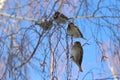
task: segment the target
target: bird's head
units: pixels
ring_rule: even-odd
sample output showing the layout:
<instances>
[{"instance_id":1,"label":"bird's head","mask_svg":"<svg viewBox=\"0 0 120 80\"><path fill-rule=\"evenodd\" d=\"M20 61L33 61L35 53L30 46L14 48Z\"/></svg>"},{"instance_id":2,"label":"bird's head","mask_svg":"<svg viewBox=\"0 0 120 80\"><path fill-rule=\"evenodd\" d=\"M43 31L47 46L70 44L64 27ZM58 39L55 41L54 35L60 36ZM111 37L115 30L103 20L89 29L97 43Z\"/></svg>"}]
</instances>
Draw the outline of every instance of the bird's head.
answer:
<instances>
[{"instance_id":1,"label":"bird's head","mask_svg":"<svg viewBox=\"0 0 120 80\"><path fill-rule=\"evenodd\" d=\"M74 25L75 24L71 22L71 23L68 24L68 29L71 30L71 29Z\"/></svg>"},{"instance_id":2,"label":"bird's head","mask_svg":"<svg viewBox=\"0 0 120 80\"><path fill-rule=\"evenodd\" d=\"M57 11L56 13L55 11L54 18L55 19L59 17L57 16L61 13Z\"/></svg>"},{"instance_id":3,"label":"bird's head","mask_svg":"<svg viewBox=\"0 0 120 80\"><path fill-rule=\"evenodd\" d=\"M70 22L68 26L72 26L70 27L74 26L74 23L71 22L71 24Z\"/></svg>"},{"instance_id":4,"label":"bird's head","mask_svg":"<svg viewBox=\"0 0 120 80\"><path fill-rule=\"evenodd\" d=\"M77 41L73 43L75 44L73 45L80 46L81 46L81 43Z\"/></svg>"}]
</instances>

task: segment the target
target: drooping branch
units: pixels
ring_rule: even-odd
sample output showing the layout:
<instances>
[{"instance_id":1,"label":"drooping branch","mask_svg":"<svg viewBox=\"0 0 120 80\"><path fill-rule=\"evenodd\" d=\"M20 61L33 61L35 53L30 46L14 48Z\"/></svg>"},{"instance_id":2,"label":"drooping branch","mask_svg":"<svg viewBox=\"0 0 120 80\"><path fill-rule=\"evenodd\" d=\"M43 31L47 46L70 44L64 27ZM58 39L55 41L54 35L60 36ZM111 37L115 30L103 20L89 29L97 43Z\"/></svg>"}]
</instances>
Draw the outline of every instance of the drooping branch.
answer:
<instances>
[{"instance_id":1,"label":"drooping branch","mask_svg":"<svg viewBox=\"0 0 120 80\"><path fill-rule=\"evenodd\" d=\"M19 65L15 67L15 71L16 70L20 68L24 65L29 62L36 52L38 47L39 47L39 43L40 44L43 33L39 36L39 38L35 48L34 49L32 53L29 58Z\"/></svg>"}]
</instances>

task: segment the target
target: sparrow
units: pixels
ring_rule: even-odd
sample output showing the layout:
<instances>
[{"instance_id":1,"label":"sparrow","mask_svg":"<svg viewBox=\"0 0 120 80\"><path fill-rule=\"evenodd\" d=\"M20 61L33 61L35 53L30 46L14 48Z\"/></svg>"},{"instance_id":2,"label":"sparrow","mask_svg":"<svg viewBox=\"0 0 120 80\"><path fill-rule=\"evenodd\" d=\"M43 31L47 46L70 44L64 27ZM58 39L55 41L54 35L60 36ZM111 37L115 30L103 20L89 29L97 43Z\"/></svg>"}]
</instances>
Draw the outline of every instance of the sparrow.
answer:
<instances>
[{"instance_id":1,"label":"sparrow","mask_svg":"<svg viewBox=\"0 0 120 80\"><path fill-rule=\"evenodd\" d=\"M52 28L53 24L53 20L47 20L45 19L44 21L40 22L39 21L35 22L35 25L38 25L44 29L42 30L50 30Z\"/></svg>"},{"instance_id":2,"label":"sparrow","mask_svg":"<svg viewBox=\"0 0 120 80\"><path fill-rule=\"evenodd\" d=\"M56 11L54 15L53 16L54 20L59 24L64 24L70 19L63 14L57 11L57 13Z\"/></svg>"},{"instance_id":3,"label":"sparrow","mask_svg":"<svg viewBox=\"0 0 120 80\"><path fill-rule=\"evenodd\" d=\"M75 24L71 22L70 24L69 22L67 29L67 33L71 36L75 38L82 38L86 40L83 36L83 35L79 29L76 25L73 25Z\"/></svg>"},{"instance_id":4,"label":"sparrow","mask_svg":"<svg viewBox=\"0 0 120 80\"><path fill-rule=\"evenodd\" d=\"M76 64L79 68L79 71L83 72L81 65L82 64L83 54L83 49L80 42L76 41L75 43L74 41L74 44L72 48L71 54L71 58Z\"/></svg>"}]
</instances>

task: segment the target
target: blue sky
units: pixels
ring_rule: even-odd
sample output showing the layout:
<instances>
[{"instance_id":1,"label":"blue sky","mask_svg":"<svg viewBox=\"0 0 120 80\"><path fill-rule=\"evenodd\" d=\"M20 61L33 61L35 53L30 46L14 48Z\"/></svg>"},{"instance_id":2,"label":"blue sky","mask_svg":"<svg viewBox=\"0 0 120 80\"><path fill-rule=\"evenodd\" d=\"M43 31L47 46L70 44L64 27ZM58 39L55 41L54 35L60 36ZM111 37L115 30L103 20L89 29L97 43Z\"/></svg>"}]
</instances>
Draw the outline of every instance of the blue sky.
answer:
<instances>
[{"instance_id":1,"label":"blue sky","mask_svg":"<svg viewBox=\"0 0 120 80\"><path fill-rule=\"evenodd\" d=\"M109 43L113 38L113 34L111 30L111 29L116 32L117 36L119 36L119 30L117 35L117 29L115 25L105 22L105 20L107 20L112 23L116 24L119 20L114 18L107 18L103 19L99 18L89 18L91 19L85 18L76 18L70 21L70 22L74 22L75 26L76 24L83 34L85 38L89 39L88 43L90 44L88 45L83 46L84 51L84 55L82 65L83 71L82 73L78 73L78 67L70 60L69 59L69 64L73 66L69 68L72 72L71 79L75 80L78 74L79 74L79 80L83 79L83 78L90 70L93 74L95 79L96 78L101 78L108 77L112 75L107 66L105 62L101 62L101 58L102 54L99 49L98 46L95 41L99 40L99 43ZM54 24L52 30L48 31L49 33L44 37L35 54L28 64L26 64L27 72L26 76L31 80L35 80L50 79L50 74L49 70L50 66L50 54L53 51L50 52L50 46L49 42L51 38L52 51L55 49L56 60L59 60L59 64L55 65L57 66L55 70L56 71L55 75L60 77L62 80L66 80L66 51L67 53L66 44L66 29L69 22L61 26L64 28L55 28L59 26L56 24ZM19 9L13 10L7 10L5 11L6 13L15 15L20 9L21 13L19 16L26 17L35 18L39 19L45 12L48 16L50 12L52 7L53 6L55 1L53 0L51 1L49 5L47 2L45 3L41 0L38 2L35 0L33 4L32 2L31 5L25 6ZM119 5L119 1L115 0L116 1L110 0L102 0L102 1L99 6L102 9L100 9L96 12L95 16L119 16L120 14L117 10L113 9L116 8L120 9ZM26 32L25 36L27 36L25 42L23 42L23 43L25 47L23 52L28 57L33 50L38 40L38 34L33 30L36 30L41 33L42 29L41 27L37 26L36 26ZM79 12L78 16L90 16L97 8L97 6L98 0L89 0L87 6L88 6L87 8L85 3L84 3L81 8ZM60 12L64 14L68 17L75 17L80 4L80 3L76 2L79 0L74 1L75 2L69 1L76 9L72 8L74 7L65 3L60 11ZM20 30L21 27L20 34L17 35L17 41L15 41L19 44L22 43L22 37L25 31L23 28L27 28L31 26L34 22L27 21L23 20L20 20L17 25ZM7 2L8 5L4 6L7 8L12 8L17 6L13 0L9 0L10 3ZM47 55L46 58L45 72L42 72L43 68L39 65L44 59L45 55ZM68 37L69 49L69 56L72 49L70 36ZM19 0L20 4L24 5L29 3L29 0ZM84 80L91 80L93 79L91 73L89 73ZM55 7L55 12L54 9L50 17L57 11L59 7L59 3L57 3ZM79 41L83 44L87 41L80 39L73 39L73 42L78 41ZM14 29L14 22L16 22L16 20L11 18L10 22L12 22L13 26L13 31ZM25 75L24 70L25 67L20 68ZM54 32L52 37L49 37L52 32ZM57 41L59 42L58 46L56 48ZM48 8L45 11L46 5L46 3ZM60 38L60 41L56 40ZM27 51L28 48L31 51ZM20 63L16 63L17 66ZM18 72L19 74L19 69Z\"/></svg>"}]
</instances>

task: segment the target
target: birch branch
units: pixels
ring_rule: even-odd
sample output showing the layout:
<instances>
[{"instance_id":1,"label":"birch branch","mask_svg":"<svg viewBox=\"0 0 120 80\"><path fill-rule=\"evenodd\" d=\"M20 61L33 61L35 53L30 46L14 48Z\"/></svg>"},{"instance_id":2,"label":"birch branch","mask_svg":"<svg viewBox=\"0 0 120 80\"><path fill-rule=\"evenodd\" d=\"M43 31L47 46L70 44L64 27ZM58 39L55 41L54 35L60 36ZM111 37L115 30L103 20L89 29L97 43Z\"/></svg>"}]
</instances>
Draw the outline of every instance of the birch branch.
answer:
<instances>
[{"instance_id":1,"label":"birch branch","mask_svg":"<svg viewBox=\"0 0 120 80\"><path fill-rule=\"evenodd\" d=\"M1 12L0 15L5 17L12 18L20 20L24 20L36 22L38 21L38 19L28 18L23 17L15 15L11 15L6 13ZM71 17L70 19L81 18L120 18L120 16L79 16L75 17ZM43 21L45 20L41 20L41 22Z\"/></svg>"}]
</instances>

